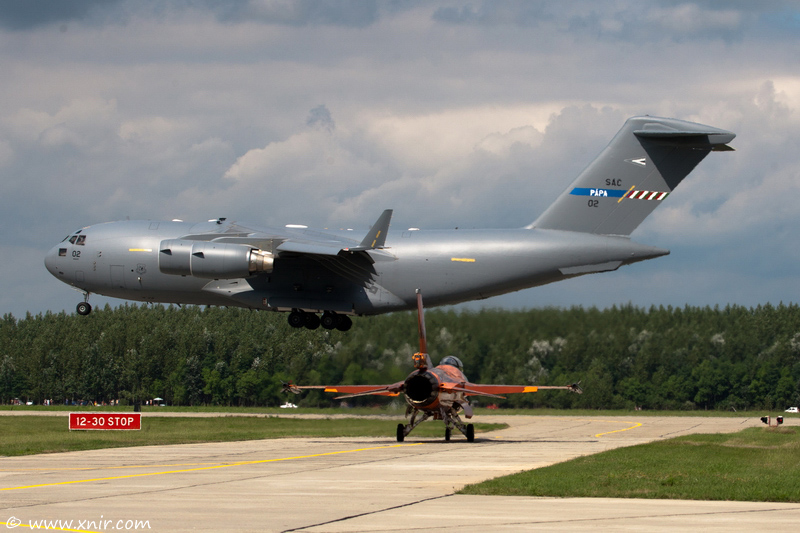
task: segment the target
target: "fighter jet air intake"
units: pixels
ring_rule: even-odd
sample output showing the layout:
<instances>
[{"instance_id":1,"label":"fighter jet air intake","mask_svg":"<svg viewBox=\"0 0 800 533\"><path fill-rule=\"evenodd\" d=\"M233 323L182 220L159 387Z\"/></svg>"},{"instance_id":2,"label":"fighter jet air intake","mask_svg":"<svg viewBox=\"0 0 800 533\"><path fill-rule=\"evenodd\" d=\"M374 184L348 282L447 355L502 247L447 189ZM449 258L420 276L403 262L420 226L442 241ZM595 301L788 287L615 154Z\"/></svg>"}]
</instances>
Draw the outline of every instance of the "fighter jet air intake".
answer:
<instances>
[{"instance_id":1,"label":"fighter jet air intake","mask_svg":"<svg viewBox=\"0 0 800 533\"><path fill-rule=\"evenodd\" d=\"M385 209L366 235L296 226L273 228L220 218L204 222L129 220L90 225L73 232L48 252L44 262L51 275L84 293L76 311L84 316L91 312L90 293L146 302L231 306L287 312L291 326L348 330L352 324L350 316L370 315L416 308L416 289L421 289L430 307L486 298L587 274L617 270L621 266L665 255L670 251L634 242L629 236L710 151L727 151L736 134L725 130L675 119L644 116L629 118L611 142L538 219L522 229L389 230L393 210Z\"/></svg>"}]
</instances>

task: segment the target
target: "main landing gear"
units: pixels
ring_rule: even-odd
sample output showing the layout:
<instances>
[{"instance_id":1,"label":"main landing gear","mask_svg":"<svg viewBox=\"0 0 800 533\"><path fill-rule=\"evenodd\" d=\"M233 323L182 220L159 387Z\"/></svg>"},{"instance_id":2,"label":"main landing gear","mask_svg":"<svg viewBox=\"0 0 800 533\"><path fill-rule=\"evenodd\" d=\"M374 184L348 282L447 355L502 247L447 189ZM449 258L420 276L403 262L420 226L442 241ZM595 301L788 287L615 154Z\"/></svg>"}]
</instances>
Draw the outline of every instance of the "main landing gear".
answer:
<instances>
[{"instance_id":1,"label":"main landing gear","mask_svg":"<svg viewBox=\"0 0 800 533\"><path fill-rule=\"evenodd\" d=\"M475 439L474 424L464 424L454 409L441 408L434 410L415 409L409 406L407 409L406 416L411 415L410 419L408 424L398 424L396 431L396 437L398 442L403 442L405 438L417 425L430 418L437 420L443 420L445 424L445 441L450 442L452 435L452 429L458 429L466 438L467 442L473 443Z\"/></svg>"},{"instance_id":2,"label":"main landing gear","mask_svg":"<svg viewBox=\"0 0 800 533\"><path fill-rule=\"evenodd\" d=\"M341 331L348 331L352 325L352 320L346 315L341 315L337 313L328 311L324 312L321 317L314 313L305 312L301 310L294 310L289 314L288 319L289 325L295 328L305 327L309 329L316 329L321 326L327 330L337 329Z\"/></svg>"}]
</instances>

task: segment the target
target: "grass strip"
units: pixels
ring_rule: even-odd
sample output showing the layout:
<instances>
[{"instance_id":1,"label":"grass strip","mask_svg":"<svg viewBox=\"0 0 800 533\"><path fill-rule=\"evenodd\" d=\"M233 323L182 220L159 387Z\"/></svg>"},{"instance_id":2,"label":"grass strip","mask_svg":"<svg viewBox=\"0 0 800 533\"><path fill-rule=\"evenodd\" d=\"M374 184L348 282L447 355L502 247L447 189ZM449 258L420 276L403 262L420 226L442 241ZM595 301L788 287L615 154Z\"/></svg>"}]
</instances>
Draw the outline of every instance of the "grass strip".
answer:
<instances>
[{"instance_id":1,"label":"grass strip","mask_svg":"<svg viewBox=\"0 0 800 533\"><path fill-rule=\"evenodd\" d=\"M750 428L734 434L698 434L624 448L620 448L542 468L502 477L464 487L460 494L567 497L638 498L786 502L800 502L800 434L789 428Z\"/></svg>"},{"instance_id":2,"label":"grass strip","mask_svg":"<svg viewBox=\"0 0 800 533\"><path fill-rule=\"evenodd\" d=\"M296 419L271 416L259 417L216 417L212 418L180 417L158 418L144 415L142 419L142 429L137 431L69 431L67 417L17 416L0 418L0 456L13 456L119 447L250 440L295 437L370 437L394 439L398 420L382 420L353 418L339 419ZM444 437L444 424L426 422L417 427L408 439L413 442L413 437ZM506 424L475 424L476 433L506 428ZM460 438L454 434L454 440Z\"/></svg>"}]
</instances>

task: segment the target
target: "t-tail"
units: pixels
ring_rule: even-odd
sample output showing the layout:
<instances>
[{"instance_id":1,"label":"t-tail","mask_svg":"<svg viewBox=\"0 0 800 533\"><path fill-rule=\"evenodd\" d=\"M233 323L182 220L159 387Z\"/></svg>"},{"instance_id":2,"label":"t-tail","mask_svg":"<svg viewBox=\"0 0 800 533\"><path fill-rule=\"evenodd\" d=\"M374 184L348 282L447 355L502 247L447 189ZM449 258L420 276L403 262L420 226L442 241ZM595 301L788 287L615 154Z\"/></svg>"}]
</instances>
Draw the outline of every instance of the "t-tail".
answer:
<instances>
[{"instance_id":1,"label":"t-tail","mask_svg":"<svg viewBox=\"0 0 800 533\"><path fill-rule=\"evenodd\" d=\"M710 151L734 150L727 145L736 135L721 129L676 119L643 116L628 119L623 127L604 150L529 228L554 229L606 235L629 236L654 209L661 203Z\"/></svg>"}]
</instances>

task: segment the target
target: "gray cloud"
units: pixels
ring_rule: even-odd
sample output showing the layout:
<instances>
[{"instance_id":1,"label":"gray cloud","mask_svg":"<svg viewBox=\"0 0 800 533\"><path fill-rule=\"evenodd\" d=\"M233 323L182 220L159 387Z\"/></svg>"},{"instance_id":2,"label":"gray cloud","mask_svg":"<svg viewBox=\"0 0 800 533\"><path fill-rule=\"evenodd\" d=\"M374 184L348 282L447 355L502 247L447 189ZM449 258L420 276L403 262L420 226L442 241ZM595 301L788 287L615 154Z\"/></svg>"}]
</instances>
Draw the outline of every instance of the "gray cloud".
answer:
<instances>
[{"instance_id":1,"label":"gray cloud","mask_svg":"<svg viewBox=\"0 0 800 533\"><path fill-rule=\"evenodd\" d=\"M102 15L104 9L113 9L123 0L71 0L67 1L55 0L4 0L0 5L0 27L12 30L27 30L41 26L58 23L92 20Z\"/></svg>"},{"instance_id":2,"label":"gray cloud","mask_svg":"<svg viewBox=\"0 0 800 533\"><path fill-rule=\"evenodd\" d=\"M330 112L325 105L320 105L310 110L309 115L306 121L306 124L311 127L323 129L329 132L333 131L335 128L335 123Z\"/></svg>"},{"instance_id":3,"label":"gray cloud","mask_svg":"<svg viewBox=\"0 0 800 533\"><path fill-rule=\"evenodd\" d=\"M317 25L332 25L358 28L370 25L377 21L380 13L379 2L375 0L314 0L268 1L251 0L247 2L237 2L209 3L209 7L218 12L220 20L231 22L256 22L294 26Z\"/></svg>"}]
</instances>

